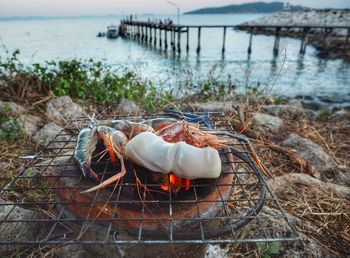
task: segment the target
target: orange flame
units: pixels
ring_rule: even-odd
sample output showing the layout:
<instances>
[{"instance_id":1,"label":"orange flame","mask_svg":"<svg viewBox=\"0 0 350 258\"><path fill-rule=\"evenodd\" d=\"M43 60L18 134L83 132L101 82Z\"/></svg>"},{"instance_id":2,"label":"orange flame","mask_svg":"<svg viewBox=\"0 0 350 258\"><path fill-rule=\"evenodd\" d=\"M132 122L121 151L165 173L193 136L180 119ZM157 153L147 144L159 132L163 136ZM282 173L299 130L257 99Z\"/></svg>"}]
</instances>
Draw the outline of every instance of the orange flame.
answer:
<instances>
[{"instance_id":1,"label":"orange flame","mask_svg":"<svg viewBox=\"0 0 350 258\"><path fill-rule=\"evenodd\" d=\"M161 189L165 191L171 191L176 193L182 188L186 191L188 191L190 189L190 185L191 181L188 179L184 179L176 176L175 174L171 173L169 175L169 183L165 184L161 184Z\"/></svg>"}]
</instances>

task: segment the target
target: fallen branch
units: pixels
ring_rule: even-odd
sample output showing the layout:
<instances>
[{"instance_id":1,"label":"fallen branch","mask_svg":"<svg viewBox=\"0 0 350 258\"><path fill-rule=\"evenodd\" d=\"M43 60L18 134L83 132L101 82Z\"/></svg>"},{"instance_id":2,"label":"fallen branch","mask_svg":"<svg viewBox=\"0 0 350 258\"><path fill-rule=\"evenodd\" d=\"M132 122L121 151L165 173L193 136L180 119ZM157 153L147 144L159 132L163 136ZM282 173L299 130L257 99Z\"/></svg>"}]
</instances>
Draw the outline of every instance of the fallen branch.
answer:
<instances>
[{"instance_id":1,"label":"fallen branch","mask_svg":"<svg viewBox=\"0 0 350 258\"><path fill-rule=\"evenodd\" d=\"M304 168L307 172L307 173L316 178L320 178L320 173L309 161L304 159L295 151L291 149L283 147L273 144L269 143L265 143L265 146L276 152L283 154L289 158L295 163L299 164L301 168L301 172L303 172Z\"/></svg>"}]
</instances>

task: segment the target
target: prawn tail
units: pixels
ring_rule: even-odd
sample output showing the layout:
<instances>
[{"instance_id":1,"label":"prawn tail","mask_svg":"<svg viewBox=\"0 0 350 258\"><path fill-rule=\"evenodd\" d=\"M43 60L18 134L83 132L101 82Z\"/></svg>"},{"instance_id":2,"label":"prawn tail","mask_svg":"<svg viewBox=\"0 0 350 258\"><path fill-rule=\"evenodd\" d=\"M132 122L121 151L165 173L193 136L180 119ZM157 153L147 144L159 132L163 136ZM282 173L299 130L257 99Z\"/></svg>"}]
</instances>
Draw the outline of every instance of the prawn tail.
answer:
<instances>
[{"instance_id":1,"label":"prawn tail","mask_svg":"<svg viewBox=\"0 0 350 258\"><path fill-rule=\"evenodd\" d=\"M84 164L82 168L83 175L86 177L89 177L95 180L96 181L100 181L100 178L98 176L92 169L89 165L85 164Z\"/></svg>"}]
</instances>

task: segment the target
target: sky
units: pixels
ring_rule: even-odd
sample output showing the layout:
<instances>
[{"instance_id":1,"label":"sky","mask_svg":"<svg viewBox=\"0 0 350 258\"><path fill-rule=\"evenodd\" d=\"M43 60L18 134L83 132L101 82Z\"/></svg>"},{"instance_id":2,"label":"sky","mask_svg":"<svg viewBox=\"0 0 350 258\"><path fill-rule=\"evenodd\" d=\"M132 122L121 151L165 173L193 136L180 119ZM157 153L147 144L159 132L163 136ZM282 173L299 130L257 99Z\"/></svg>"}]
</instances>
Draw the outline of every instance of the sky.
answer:
<instances>
[{"instance_id":1,"label":"sky","mask_svg":"<svg viewBox=\"0 0 350 258\"><path fill-rule=\"evenodd\" d=\"M163 14L175 14L177 10L175 6L170 5L166 0L0 0L0 16L63 16L86 15L118 15L135 13L140 14L150 13ZM231 4L238 4L250 2L256 2L260 0L172 0L171 2L176 3L180 8L181 13L192 10L205 7L230 5ZM290 4L299 4L310 7L321 8L327 7L338 8L350 8L350 0L290 0ZM272 1L265 0L266 3ZM284 1L282 0L274 0L277 1Z\"/></svg>"}]
</instances>

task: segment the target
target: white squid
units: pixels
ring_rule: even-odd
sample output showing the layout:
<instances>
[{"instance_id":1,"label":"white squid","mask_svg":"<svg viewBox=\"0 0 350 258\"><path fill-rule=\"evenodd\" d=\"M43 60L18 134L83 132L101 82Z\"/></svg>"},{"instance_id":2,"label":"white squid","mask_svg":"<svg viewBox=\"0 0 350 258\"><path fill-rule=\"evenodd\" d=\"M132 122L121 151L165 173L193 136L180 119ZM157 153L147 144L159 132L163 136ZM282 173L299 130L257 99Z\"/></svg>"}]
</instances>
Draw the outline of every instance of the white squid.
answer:
<instances>
[{"instance_id":1,"label":"white squid","mask_svg":"<svg viewBox=\"0 0 350 258\"><path fill-rule=\"evenodd\" d=\"M219 154L217 150L211 147L199 148L195 147L184 142L172 143L165 142L162 137L161 137L149 132L143 132L136 136L127 143L125 149L125 155L137 164L155 172L168 173L172 172L177 176L186 179L209 178L219 178L221 171L221 162Z\"/></svg>"}]
</instances>

